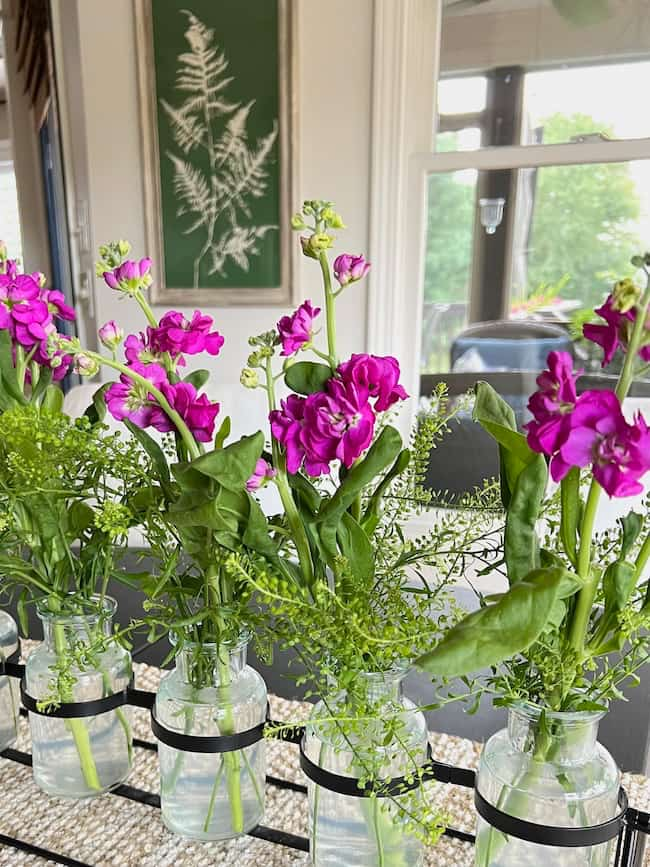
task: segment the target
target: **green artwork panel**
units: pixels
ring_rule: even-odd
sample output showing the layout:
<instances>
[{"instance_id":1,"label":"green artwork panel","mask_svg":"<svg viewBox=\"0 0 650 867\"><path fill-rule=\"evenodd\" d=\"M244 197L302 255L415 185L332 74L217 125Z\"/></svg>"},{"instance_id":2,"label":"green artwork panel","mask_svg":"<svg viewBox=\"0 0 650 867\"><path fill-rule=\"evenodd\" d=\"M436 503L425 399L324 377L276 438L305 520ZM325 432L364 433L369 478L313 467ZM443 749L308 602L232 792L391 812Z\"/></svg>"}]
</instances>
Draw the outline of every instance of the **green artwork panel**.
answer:
<instances>
[{"instance_id":1,"label":"green artwork panel","mask_svg":"<svg viewBox=\"0 0 650 867\"><path fill-rule=\"evenodd\" d=\"M166 286L177 289L270 288L281 285L280 240L281 205L280 148L279 12L277 0L151 0L152 13L164 262Z\"/></svg>"}]
</instances>

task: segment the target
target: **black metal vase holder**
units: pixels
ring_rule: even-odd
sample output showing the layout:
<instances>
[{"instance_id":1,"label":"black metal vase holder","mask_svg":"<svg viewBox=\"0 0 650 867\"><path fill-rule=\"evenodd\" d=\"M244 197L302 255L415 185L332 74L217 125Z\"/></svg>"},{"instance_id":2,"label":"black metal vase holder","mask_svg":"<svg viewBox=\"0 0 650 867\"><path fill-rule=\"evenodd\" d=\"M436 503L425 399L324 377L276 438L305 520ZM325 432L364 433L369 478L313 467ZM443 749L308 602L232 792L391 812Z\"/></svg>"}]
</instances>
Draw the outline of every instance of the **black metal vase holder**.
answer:
<instances>
[{"instance_id":1,"label":"black metal vase holder","mask_svg":"<svg viewBox=\"0 0 650 867\"><path fill-rule=\"evenodd\" d=\"M300 766L307 778L321 787L349 797L387 797L405 793L430 780L474 789L474 803L478 814L490 825L504 834L537 844L564 848L593 846L617 839L614 867L640 867L647 837L650 833L650 814L630 807L624 789L619 792L619 811L611 820L595 826L578 828L544 826L511 816L486 801L475 786L476 776L473 770L446 764L433 759L431 751L417 778L395 778L362 785L357 779L332 773L313 763L304 752L304 727L298 726L272 733L274 737L297 746L300 752ZM20 649L0 664L0 674L20 680L21 713L31 712L54 718L80 718L94 716L128 705L149 710L151 717L151 730L157 740L183 752L222 753L242 749L263 739L267 724L273 729L278 724L269 719L248 730L230 735L210 736L187 735L167 728L156 718L154 709L155 693L135 688L133 681L122 690L100 699L62 704L53 710L40 710L37 701L25 690L24 665L18 663ZM0 833L0 844L33 854L70 867L93 867L89 864ZM258 824L248 835L303 852L309 852L308 838ZM110 794L160 809L160 796L125 784L113 789ZM307 794L307 786L267 775L267 785ZM31 767L32 755L9 747L0 756ZM476 842L473 834L447 827L444 835L469 843ZM133 746L152 751L157 751L157 743L134 738Z\"/></svg>"}]
</instances>

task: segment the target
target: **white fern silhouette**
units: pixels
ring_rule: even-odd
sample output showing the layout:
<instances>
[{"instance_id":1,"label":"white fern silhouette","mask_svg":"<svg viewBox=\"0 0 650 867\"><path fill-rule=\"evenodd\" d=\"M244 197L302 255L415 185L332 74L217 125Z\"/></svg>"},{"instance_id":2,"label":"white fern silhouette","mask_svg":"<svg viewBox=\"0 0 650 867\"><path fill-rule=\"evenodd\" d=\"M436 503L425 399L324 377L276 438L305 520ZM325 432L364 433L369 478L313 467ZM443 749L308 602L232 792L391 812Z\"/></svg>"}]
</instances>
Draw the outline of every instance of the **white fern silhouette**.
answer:
<instances>
[{"instance_id":1,"label":"white fern silhouette","mask_svg":"<svg viewBox=\"0 0 650 867\"><path fill-rule=\"evenodd\" d=\"M181 10L189 22L185 36L190 50L179 55L174 89L186 95L180 105L173 106L163 99L158 100L170 126L174 141L180 153L166 152L174 168L174 192L178 202L176 217L191 220L182 233L188 235L201 231L206 238L193 264L193 287L199 288L202 263L209 256L208 274L224 276L229 263L248 273L252 259L261 254L260 241L270 231L278 229L277 225L252 225L251 201L263 197L268 187L268 167L278 132L278 123L276 118L270 132L252 144L248 140L247 123L256 100L244 104L229 101L225 94L234 77L224 75L229 65L225 55L214 42L214 31L206 26L190 10ZM209 173L203 166L207 154Z\"/></svg>"}]
</instances>

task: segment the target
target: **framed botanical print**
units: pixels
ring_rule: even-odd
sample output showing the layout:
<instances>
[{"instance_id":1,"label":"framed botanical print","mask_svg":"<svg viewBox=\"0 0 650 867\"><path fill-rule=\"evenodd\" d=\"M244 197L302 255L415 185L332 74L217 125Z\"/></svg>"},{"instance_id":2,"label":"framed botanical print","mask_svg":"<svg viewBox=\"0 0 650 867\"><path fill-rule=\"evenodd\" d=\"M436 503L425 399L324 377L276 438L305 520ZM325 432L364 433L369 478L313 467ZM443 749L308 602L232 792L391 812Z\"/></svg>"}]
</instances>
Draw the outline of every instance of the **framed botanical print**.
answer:
<instances>
[{"instance_id":1,"label":"framed botanical print","mask_svg":"<svg viewBox=\"0 0 650 867\"><path fill-rule=\"evenodd\" d=\"M161 304L217 306L228 304L285 304L292 301L292 276L295 261L289 225L296 168L294 138L292 0L135 0L143 153L145 203L149 254L161 265L152 300Z\"/></svg>"}]
</instances>

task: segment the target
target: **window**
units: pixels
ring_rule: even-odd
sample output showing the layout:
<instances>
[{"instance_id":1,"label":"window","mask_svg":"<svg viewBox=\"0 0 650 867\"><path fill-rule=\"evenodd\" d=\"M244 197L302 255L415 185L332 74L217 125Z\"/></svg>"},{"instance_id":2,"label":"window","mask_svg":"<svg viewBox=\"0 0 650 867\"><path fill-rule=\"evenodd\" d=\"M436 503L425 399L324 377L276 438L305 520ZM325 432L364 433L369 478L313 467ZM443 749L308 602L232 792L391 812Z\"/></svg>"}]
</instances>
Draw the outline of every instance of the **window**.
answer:
<instances>
[{"instance_id":1,"label":"window","mask_svg":"<svg viewBox=\"0 0 650 867\"><path fill-rule=\"evenodd\" d=\"M2 240L6 246L10 257L22 259L22 246L19 217L16 183L16 180L12 161L0 161L0 213L2 217Z\"/></svg>"},{"instance_id":2,"label":"window","mask_svg":"<svg viewBox=\"0 0 650 867\"><path fill-rule=\"evenodd\" d=\"M434 152L423 161L428 197L425 249L421 367L423 373L467 372L484 369L479 355L457 352L457 335L474 323L505 319L558 324L569 334L587 308L593 308L606 294L614 277L633 274L629 257L650 245L650 117L638 104L650 78L650 8L639 0L620 6L606 19L597 14L588 22L571 20L567 5L547 0L487 0L474 6L452 0L444 4L438 101L438 127ZM481 223L488 215L480 200L504 201L502 219L489 234Z\"/></svg>"}]
</instances>

